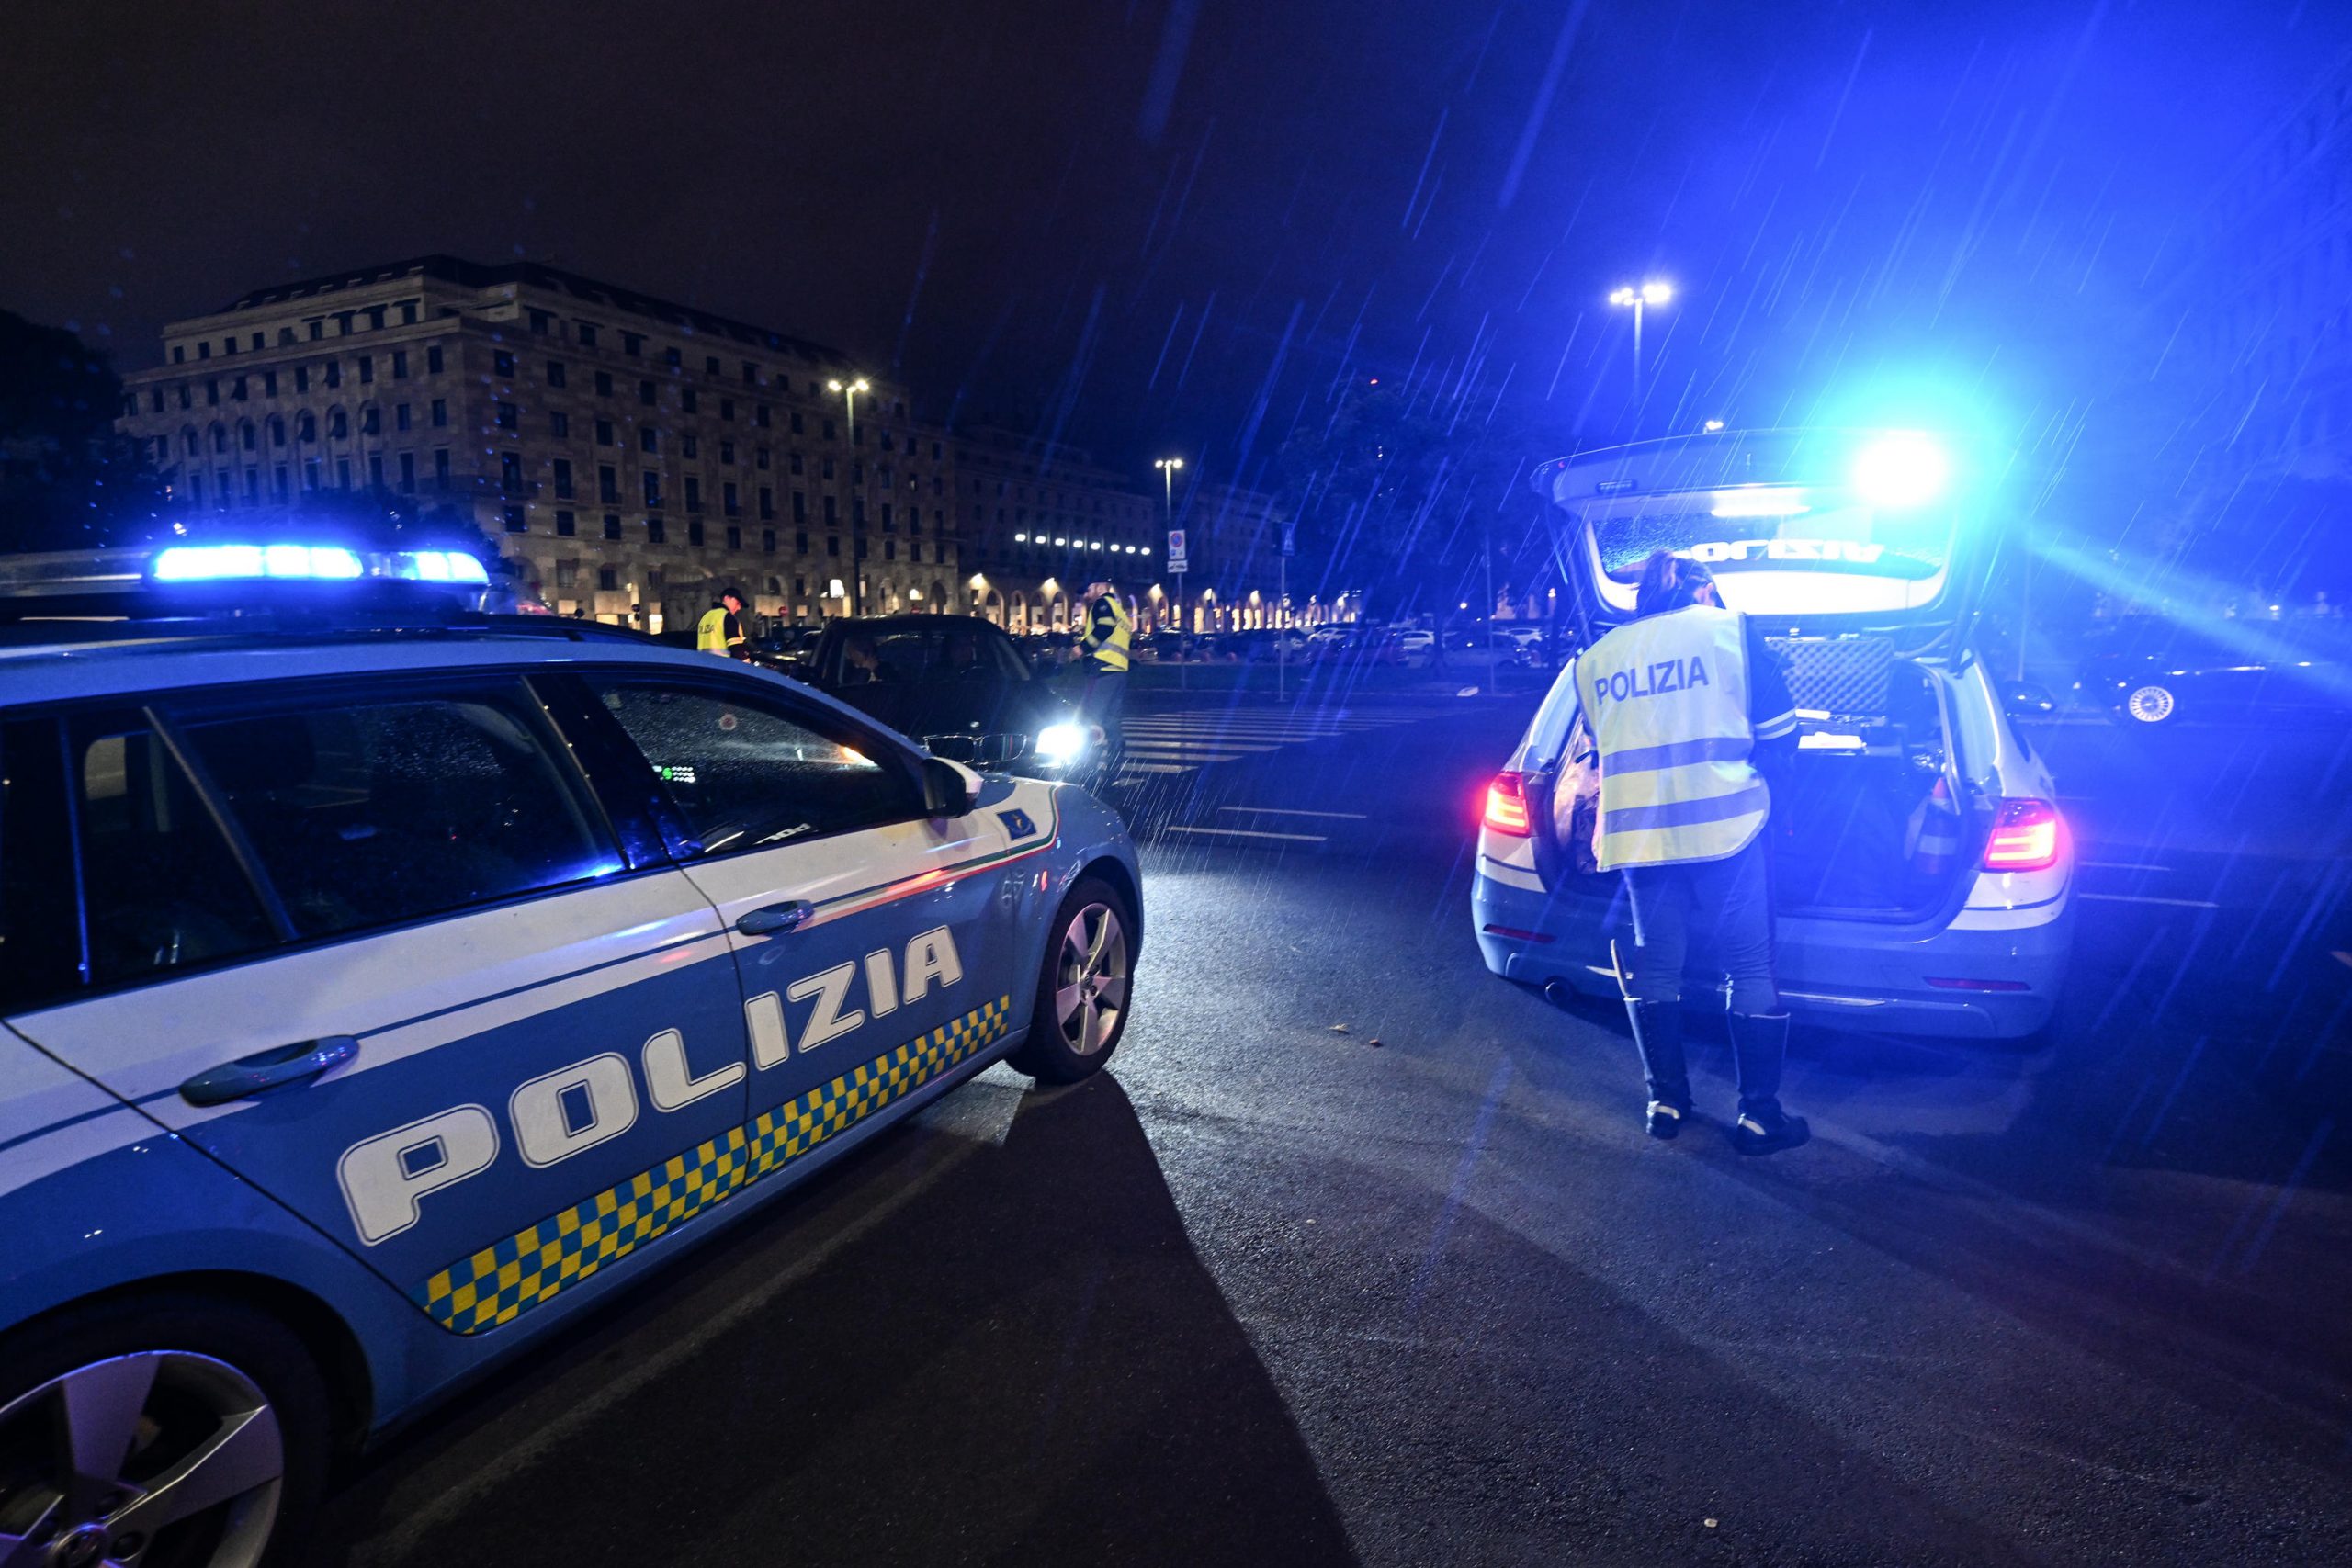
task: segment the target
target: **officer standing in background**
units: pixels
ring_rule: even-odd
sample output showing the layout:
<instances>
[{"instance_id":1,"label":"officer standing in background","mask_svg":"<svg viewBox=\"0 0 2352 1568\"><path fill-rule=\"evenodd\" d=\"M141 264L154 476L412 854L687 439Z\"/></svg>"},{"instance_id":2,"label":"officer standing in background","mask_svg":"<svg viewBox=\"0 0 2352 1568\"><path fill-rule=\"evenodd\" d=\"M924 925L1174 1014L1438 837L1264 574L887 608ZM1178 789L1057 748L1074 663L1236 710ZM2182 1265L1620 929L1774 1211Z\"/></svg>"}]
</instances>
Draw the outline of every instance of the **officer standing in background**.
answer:
<instances>
[{"instance_id":1,"label":"officer standing in background","mask_svg":"<svg viewBox=\"0 0 2352 1568\"><path fill-rule=\"evenodd\" d=\"M696 636L696 649L726 658L742 659L747 641L741 619L743 602L738 591L729 585L699 619Z\"/></svg>"},{"instance_id":2,"label":"officer standing in background","mask_svg":"<svg viewBox=\"0 0 2352 1568\"><path fill-rule=\"evenodd\" d=\"M1129 667L1132 621L1112 582L1098 581L1088 585L1081 601L1085 626L1076 644L1083 687L1078 704L1088 719L1104 731L1107 756L1114 763L1120 752L1125 689Z\"/></svg>"},{"instance_id":3,"label":"officer standing in background","mask_svg":"<svg viewBox=\"0 0 2352 1568\"><path fill-rule=\"evenodd\" d=\"M1782 1111L1778 1099L1790 1023L1776 987L1764 828L1771 807L1768 775L1781 773L1795 750L1796 718L1780 661L1739 615L1723 607L1707 568L1658 549L1644 562L1633 621L1606 634L1577 660L1577 693L1600 758L1598 865L1623 871L1637 941L1624 993L1648 1089L1647 1127L1653 1137L1672 1138L1691 1111L1680 1006L1682 974L1693 931L1712 939L1730 982L1729 1026L1739 1080L1739 1114L1732 1137L1741 1153L1761 1155L1796 1146L1809 1136L1805 1122Z\"/></svg>"}]
</instances>

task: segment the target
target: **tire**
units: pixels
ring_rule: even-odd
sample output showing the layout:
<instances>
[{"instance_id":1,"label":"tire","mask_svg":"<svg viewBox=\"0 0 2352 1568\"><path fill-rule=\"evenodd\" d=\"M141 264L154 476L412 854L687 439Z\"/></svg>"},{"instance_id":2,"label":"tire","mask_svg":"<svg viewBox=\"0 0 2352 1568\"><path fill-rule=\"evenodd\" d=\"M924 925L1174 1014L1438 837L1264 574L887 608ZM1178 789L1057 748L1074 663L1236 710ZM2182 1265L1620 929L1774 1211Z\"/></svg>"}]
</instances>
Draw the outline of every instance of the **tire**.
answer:
<instances>
[{"instance_id":1,"label":"tire","mask_svg":"<svg viewBox=\"0 0 2352 1568\"><path fill-rule=\"evenodd\" d=\"M1136 927L1130 900L1107 880L1091 875L1080 878L1065 897L1049 929L1028 1036L1007 1058L1012 1066L1045 1083L1068 1084L1088 1077L1102 1067L1122 1038L1130 1010ZM1106 1007L1105 992L1116 993Z\"/></svg>"},{"instance_id":2,"label":"tire","mask_svg":"<svg viewBox=\"0 0 2352 1568\"><path fill-rule=\"evenodd\" d=\"M175 1292L103 1301L0 1338L0 1562L28 1534L51 1543L34 1562L74 1563L141 1549L141 1568L256 1568L300 1562L303 1538L324 1483L332 1435L325 1388L316 1366L289 1327L255 1309L200 1295ZM116 1486L97 1488L63 1483L72 1407L83 1410L88 1433L119 1433L124 1458L108 1461ZM159 1482L198 1483L194 1498ZM73 1538L87 1557L57 1544ZM175 1505L198 1505L174 1517Z\"/></svg>"},{"instance_id":3,"label":"tire","mask_svg":"<svg viewBox=\"0 0 2352 1568\"><path fill-rule=\"evenodd\" d=\"M2161 684L2150 683L2136 687L2126 695L2121 709L2124 716L2138 722L2154 727L2174 720L2178 713L2178 700L2173 690Z\"/></svg>"}]
</instances>

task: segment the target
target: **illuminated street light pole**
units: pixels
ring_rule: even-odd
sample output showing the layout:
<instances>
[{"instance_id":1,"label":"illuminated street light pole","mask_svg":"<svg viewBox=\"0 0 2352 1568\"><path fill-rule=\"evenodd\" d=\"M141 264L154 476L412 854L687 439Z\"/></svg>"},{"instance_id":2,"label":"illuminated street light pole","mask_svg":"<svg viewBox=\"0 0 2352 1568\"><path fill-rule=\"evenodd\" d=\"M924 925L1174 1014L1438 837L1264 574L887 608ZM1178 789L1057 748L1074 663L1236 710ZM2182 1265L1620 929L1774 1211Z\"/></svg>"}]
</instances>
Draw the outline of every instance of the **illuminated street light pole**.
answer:
<instances>
[{"instance_id":1,"label":"illuminated street light pole","mask_svg":"<svg viewBox=\"0 0 2352 1568\"><path fill-rule=\"evenodd\" d=\"M1609 302L1619 307L1630 306L1634 312L1634 391L1635 407L1639 409L1643 388L1642 338L1645 310L1650 306L1662 306L1673 298L1672 286L1661 281L1647 281L1636 288L1629 286L1617 288L1609 297Z\"/></svg>"},{"instance_id":2,"label":"illuminated street light pole","mask_svg":"<svg viewBox=\"0 0 2352 1568\"><path fill-rule=\"evenodd\" d=\"M1183 590L1183 570L1177 570L1170 572L1175 581L1174 599L1177 615L1177 651L1180 667L1180 689L1188 689L1188 674L1184 668L1185 653L1190 634L1189 611ZM1163 473L1165 503L1164 527L1172 533L1172 490L1174 475L1185 466L1181 457L1165 457L1154 460L1154 467Z\"/></svg>"},{"instance_id":3,"label":"illuminated street light pole","mask_svg":"<svg viewBox=\"0 0 2352 1568\"><path fill-rule=\"evenodd\" d=\"M864 487L861 479L854 479L851 512L852 551L851 580L852 616L863 615L864 561L863 540ZM828 390L844 398L852 476L862 476L862 465L856 450L854 405L856 398L871 391L869 381L861 377L846 384L837 378L827 381Z\"/></svg>"}]
</instances>

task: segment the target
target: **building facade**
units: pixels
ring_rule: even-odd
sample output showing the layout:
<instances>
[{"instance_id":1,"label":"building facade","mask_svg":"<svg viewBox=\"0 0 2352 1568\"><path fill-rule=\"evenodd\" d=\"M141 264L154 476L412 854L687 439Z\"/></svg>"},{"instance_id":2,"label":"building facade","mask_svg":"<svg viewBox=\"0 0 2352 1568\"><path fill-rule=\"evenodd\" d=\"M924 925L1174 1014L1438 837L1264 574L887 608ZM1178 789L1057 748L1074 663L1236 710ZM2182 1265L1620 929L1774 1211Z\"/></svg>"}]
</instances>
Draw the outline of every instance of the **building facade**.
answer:
<instances>
[{"instance_id":1,"label":"building facade","mask_svg":"<svg viewBox=\"0 0 2352 1568\"><path fill-rule=\"evenodd\" d=\"M371 492L424 513L445 506L480 529L554 611L658 631L691 624L720 586L734 584L760 615L796 622L850 612L859 588L866 614L956 607L954 451L944 434L915 423L905 388L870 378L866 393L843 395L862 378L848 357L830 348L532 263L492 266L431 256L255 290L218 311L169 324L162 366L128 376L119 429L142 442L177 502L195 513L285 509L326 492Z\"/></svg>"}]
</instances>

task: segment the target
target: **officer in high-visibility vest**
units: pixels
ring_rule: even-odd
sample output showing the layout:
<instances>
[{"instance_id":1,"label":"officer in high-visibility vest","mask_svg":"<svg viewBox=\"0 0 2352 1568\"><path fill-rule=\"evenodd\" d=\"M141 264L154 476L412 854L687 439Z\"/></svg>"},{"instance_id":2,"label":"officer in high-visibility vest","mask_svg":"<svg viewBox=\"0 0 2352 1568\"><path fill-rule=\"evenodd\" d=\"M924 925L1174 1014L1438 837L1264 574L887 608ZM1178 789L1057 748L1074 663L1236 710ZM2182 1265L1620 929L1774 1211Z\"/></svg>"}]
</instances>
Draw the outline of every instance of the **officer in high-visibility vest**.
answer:
<instances>
[{"instance_id":1,"label":"officer in high-visibility vest","mask_svg":"<svg viewBox=\"0 0 2352 1568\"><path fill-rule=\"evenodd\" d=\"M1781 772L1796 750L1796 716L1780 661L1741 615L1723 607L1708 569L1659 549L1644 563L1633 621L1608 633L1576 660L1576 690L1600 759L1598 865L1623 871L1637 935L1624 995L1648 1085L1647 1127L1653 1137L1672 1138L1691 1111L1679 1003L1684 964L1693 931L1714 938L1719 971L1730 977L1730 1028L1738 1077L1739 1113L1732 1136L1741 1153L1767 1154L1805 1142L1807 1123L1783 1111L1778 1099L1790 1023L1776 989L1764 829L1771 807L1768 775Z\"/></svg>"},{"instance_id":2,"label":"officer in high-visibility vest","mask_svg":"<svg viewBox=\"0 0 2352 1568\"><path fill-rule=\"evenodd\" d=\"M700 650L726 658L743 659L748 641L741 622L743 602L737 590L729 586L699 619L696 634L696 648Z\"/></svg>"},{"instance_id":3,"label":"officer in high-visibility vest","mask_svg":"<svg viewBox=\"0 0 2352 1568\"><path fill-rule=\"evenodd\" d=\"M1129 668L1132 620L1113 583L1100 581L1090 583L1081 600L1083 628L1076 645L1082 687L1078 705L1091 722L1103 730L1107 759L1114 761L1119 753L1125 690Z\"/></svg>"}]
</instances>

